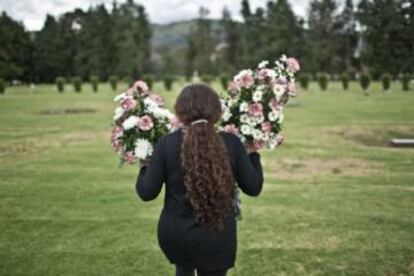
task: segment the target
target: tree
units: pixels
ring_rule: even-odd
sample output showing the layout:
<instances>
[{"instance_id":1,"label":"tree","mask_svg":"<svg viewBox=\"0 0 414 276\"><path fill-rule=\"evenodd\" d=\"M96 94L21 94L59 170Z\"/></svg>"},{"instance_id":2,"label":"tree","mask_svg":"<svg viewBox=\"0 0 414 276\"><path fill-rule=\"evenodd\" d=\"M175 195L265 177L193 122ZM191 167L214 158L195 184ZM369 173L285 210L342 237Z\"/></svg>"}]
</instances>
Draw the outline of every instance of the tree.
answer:
<instances>
[{"instance_id":1,"label":"tree","mask_svg":"<svg viewBox=\"0 0 414 276\"><path fill-rule=\"evenodd\" d=\"M240 58L243 52L241 41L241 36L239 27L240 24L236 22L232 19L230 11L226 8L224 8L221 23L225 45L225 47L221 56L221 71L228 73L234 73L242 66Z\"/></svg>"},{"instance_id":2,"label":"tree","mask_svg":"<svg viewBox=\"0 0 414 276\"><path fill-rule=\"evenodd\" d=\"M365 46L362 52L362 62L367 66L369 66L374 78L378 78L381 73L386 72L396 75L402 71L412 70L413 65L409 62L413 61L412 53L413 49L413 34L412 23L413 17L409 15L412 8L406 8L402 0L377 0L375 1L361 0L358 6L358 18L363 30L362 34ZM411 0L410 6L413 5Z\"/></svg>"},{"instance_id":3,"label":"tree","mask_svg":"<svg viewBox=\"0 0 414 276\"><path fill-rule=\"evenodd\" d=\"M31 44L29 36L21 23L15 21L4 12L2 12L0 16L0 77L4 78L5 80L18 79L28 80L30 73Z\"/></svg>"},{"instance_id":4,"label":"tree","mask_svg":"<svg viewBox=\"0 0 414 276\"><path fill-rule=\"evenodd\" d=\"M338 36L338 27L336 23L335 13L337 9L337 3L333 0L313 0L310 4L308 18L308 40L307 38L309 52L308 67L314 72L339 72L339 68L335 68L334 58L335 56L335 42Z\"/></svg>"}]
</instances>

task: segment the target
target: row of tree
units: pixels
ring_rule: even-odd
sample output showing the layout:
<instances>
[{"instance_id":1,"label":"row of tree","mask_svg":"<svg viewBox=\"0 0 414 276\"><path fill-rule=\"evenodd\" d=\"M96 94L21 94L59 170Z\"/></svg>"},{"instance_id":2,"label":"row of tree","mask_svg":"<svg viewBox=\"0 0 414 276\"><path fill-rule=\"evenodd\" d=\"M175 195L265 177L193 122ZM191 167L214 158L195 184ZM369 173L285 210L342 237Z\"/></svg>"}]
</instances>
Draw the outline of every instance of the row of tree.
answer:
<instances>
[{"instance_id":1,"label":"row of tree","mask_svg":"<svg viewBox=\"0 0 414 276\"><path fill-rule=\"evenodd\" d=\"M195 28L190 35L188 53L188 73L195 69L202 72L215 73L219 70L234 72L241 68L253 66L261 60L266 59L272 60L283 54L295 56L301 61L304 71L315 74L319 72L328 72L332 74L370 72L377 79L384 71L396 76L402 72L414 72L414 0L363 0L355 7L352 0L347 0L341 5L336 0L312 0L309 5L307 19L302 18L295 15L288 0L269 1L266 8L259 8L253 12L247 0L243 0L241 11L243 22L239 23L232 19L230 12L225 8L221 22L225 44L221 48L210 44L214 37L206 16L209 12L204 8L200 10L200 15Z\"/></svg>"},{"instance_id":2,"label":"row of tree","mask_svg":"<svg viewBox=\"0 0 414 276\"><path fill-rule=\"evenodd\" d=\"M150 70L151 54L151 30L149 21L143 6L130 0L118 6L115 1L110 13L103 4L90 8L87 12L79 9L64 14L58 18L48 15L42 29L38 32L26 32L22 24L15 21L3 12L0 18L0 77L7 79L20 79L38 82L53 82L57 76L80 76L85 79L92 75L96 75L105 81L111 73L132 78Z\"/></svg>"},{"instance_id":3,"label":"row of tree","mask_svg":"<svg viewBox=\"0 0 414 276\"><path fill-rule=\"evenodd\" d=\"M252 10L248 0L241 0L242 23L233 19L228 9L224 9L222 19L218 22L208 18L209 10L204 7L200 8L200 14L187 38L187 48L178 50L165 49L162 55L162 70L158 70L154 64L151 42L152 29L144 7L131 0L118 5L115 1L110 11L102 4L85 11L79 9L63 14L57 18L48 15L42 29L38 32L27 32L22 24L14 20L3 12L0 17L0 77L9 80L16 79L35 82L54 82L57 76L70 77L79 76L86 81L91 75L96 75L102 80L107 80L110 75L116 75L131 79L154 72L169 75L185 74L190 77L196 70L201 75L230 75L243 68L254 66L263 59L273 60L283 54L297 57L301 62L304 72L316 75L319 71L339 75L345 72L351 75L360 72L368 72L376 79L385 71L395 76L402 73L414 73L414 0L361 0L356 8L351 0L346 0L341 6L337 0L312 0L309 5L307 19L296 16L288 0L270 0L265 7Z\"/></svg>"}]
</instances>

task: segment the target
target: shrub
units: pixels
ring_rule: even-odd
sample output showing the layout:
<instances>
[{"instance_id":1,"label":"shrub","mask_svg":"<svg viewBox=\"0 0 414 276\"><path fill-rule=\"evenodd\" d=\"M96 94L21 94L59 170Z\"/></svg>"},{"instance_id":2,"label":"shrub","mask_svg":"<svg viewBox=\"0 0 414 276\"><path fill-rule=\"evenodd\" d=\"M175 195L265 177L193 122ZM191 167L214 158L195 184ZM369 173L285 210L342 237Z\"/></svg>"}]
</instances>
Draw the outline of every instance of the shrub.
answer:
<instances>
[{"instance_id":1,"label":"shrub","mask_svg":"<svg viewBox=\"0 0 414 276\"><path fill-rule=\"evenodd\" d=\"M164 86L167 91L171 91L172 89L173 84L174 80L175 79L171 76L169 75L165 75L163 81L164 79Z\"/></svg>"},{"instance_id":2,"label":"shrub","mask_svg":"<svg viewBox=\"0 0 414 276\"><path fill-rule=\"evenodd\" d=\"M212 76L208 74L205 74L201 76L202 83L203 81L206 84L210 85L213 80L213 76Z\"/></svg>"},{"instance_id":3,"label":"shrub","mask_svg":"<svg viewBox=\"0 0 414 276\"><path fill-rule=\"evenodd\" d=\"M324 73L320 73L319 75L318 73L318 83L321 90L323 91L327 90L328 86L329 78L328 74Z\"/></svg>"},{"instance_id":4,"label":"shrub","mask_svg":"<svg viewBox=\"0 0 414 276\"><path fill-rule=\"evenodd\" d=\"M4 80L0 78L0 94L4 94L6 87Z\"/></svg>"},{"instance_id":5,"label":"shrub","mask_svg":"<svg viewBox=\"0 0 414 276\"><path fill-rule=\"evenodd\" d=\"M228 85L229 81L229 79L228 75L224 74L223 73L220 77L220 82L223 89L223 90L227 90Z\"/></svg>"},{"instance_id":6,"label":"shrub","mask_svg":"<svg viewBox=\"0 0 414 276\"><path fill-rule=\"evenodd\" d=\"M300 74L299 79L299 83L302 88L306 90L307 90L309 84L310 78L310 76L308 74L304 73L305 74Z\"/></svg>"},{"instance_id":7,"label":"shrub","mask_svg":"<svg viewBox=\"0 0 414 276\"><path fill-rule=\"evenodd\" d=\"M144 75L142 78L142 80L146 82L150 90L151 89L152 89L154 81L154 77L152 75L146 74L148 75Z\"/></svg>"},{"instance_id":8,"label":"shrub","mask_svg":"<svg viewBox=\"0 0 414 276\"><path fill-rule=\"evenodd\" d=\"M385 73L383 74L382 74L380 78L382 83L383 89L385 91L389 89L391 85L391 81L392 77L389 73Z\"/></svg>"},{"instance_id":9,"label":"shrub","mask_svg":"<svg viewBox=\"0 0 414 276\"><path fill-rule=\"evenodd\" d=\"M81 93L82 87L82 81L81 77L77 76L75 77L74 77L72 81L73 81L73 83L75 91L79 93L80 91Z\"/></svg>"},{"instance_id":10,"label":"shrub","mask_svg":"<svg viewBox=\"0 0 414 276\"><path fill-rule=\"evenodd\" d=\"M56 79L56 83L58 92L63 92L64 90L64 86L66 81L64 77L60 76L59 75Z\"/></svg>"},{"instance_id":11,"label":"shrub","mask_svg":"<svg viewBox=\"0 0 414 276\"><path fill-rule=\"evenodd\" d=\"M97 92L98 90L99 81L99 77L95 75L92 75L90 78L90 80L92 87L93 92Z\"/></svg>"},{"instance_id":12,"label":"shrub","mask_svg":"<svg viewBox=\"0 0 414 276\"><path fill-rule=\"evenodd\" d=\"M112 76L109 76L109 82L110 86L113 91L116 91L118 82L118 76L114 75L110 75Z\"/></svg>"},{"instance_id":13,"label":"shrub","mask_svg":"<svg viewBox=\"0 0 414 276\"><path fill-rule=\"evenodd\" d=\"M403 91L409 91L410 89L410 87L411 75L407 73L405 74L403 74L402 79L401 77Z\"/></svg>"},{"instance_id":14,"label":"shrub","mask_svg":"<svg viewBox=\"0 0 414 276\"><path fill-rule=\"evenodd\" d=\"M348 90L349 86L349 74L345 72L345 73L342 74L341 77L342 86L344 90Z\"/></svg>"},{"instance_id":15,"label":"shrub","mask_svg":"<svg viewBox=\"0 0 414 276\"><path fill-rule=\"evenodd\" d=\"M370 75L367 73L362 73L360 76L360 84L363 90L367 90L368 89L370 85L371 79Z\"/></svg>"}]
</instances>

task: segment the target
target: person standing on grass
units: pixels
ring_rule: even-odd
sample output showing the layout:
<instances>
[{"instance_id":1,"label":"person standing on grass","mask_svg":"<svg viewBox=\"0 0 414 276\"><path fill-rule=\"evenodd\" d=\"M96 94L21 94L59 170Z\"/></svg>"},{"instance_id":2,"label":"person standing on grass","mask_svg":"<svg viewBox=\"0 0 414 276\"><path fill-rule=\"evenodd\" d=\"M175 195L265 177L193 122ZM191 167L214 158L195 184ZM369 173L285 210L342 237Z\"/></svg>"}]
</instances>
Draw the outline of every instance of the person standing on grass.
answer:
<instances>
[{"instance_id":1,"label":"person standing on grass","mask_svg":"<svg viewBox=\"0 0 414 276\"><path fill-rule=\"evenodd\" d=\"M166 183L164 206L158 225L158 243L167 259L176 266L176 276L194 276L196 271L198 276L212 275L217 276L226 275L228 269L234 267L237 248L237 229L236 212L234 207L235 181L243 192L251 196L257 196L262 192L263 176L259 153L249 146L245 147L236 135L216 132L215 125L221 117L221 103L217 94L209 86L198 84L185 86L175 103L175 111L183 126L172 133L164 136L156 143L153 154L149 161L141 163L136 185L136 190L140 198L145 201L153 200L158 196L164 183Z\"/></svg>"}]
</instances>

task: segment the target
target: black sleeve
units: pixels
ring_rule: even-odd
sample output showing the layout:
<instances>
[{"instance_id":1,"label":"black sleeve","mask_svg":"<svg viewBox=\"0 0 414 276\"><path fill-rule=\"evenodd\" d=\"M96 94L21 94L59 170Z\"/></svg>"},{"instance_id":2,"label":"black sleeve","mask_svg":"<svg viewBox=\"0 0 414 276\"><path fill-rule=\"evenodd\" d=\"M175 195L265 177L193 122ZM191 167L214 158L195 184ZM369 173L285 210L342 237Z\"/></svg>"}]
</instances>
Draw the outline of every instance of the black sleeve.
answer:
<instances>
[{"instance_id":1,"label":"black sleeve","mask_svg":"<svg viewBox=\"0 0 414 276\"><path fill-rule=\"evenodd\" d=\"M162 185L165 180L165 140L163 136L154 146L154 151L149 162L149 166L145 166L140 169L136 183L136 191L139 196L143 201L147 201L155 199L158 195L162 189Z\"/></svg>"},{"instance_id":2,"label":"black sleeve","mask_svg":"<svg viewBox=\"0 0 414 276\"><path fill-rule=\"evenodd\" d=\"M255 152L248 155L244 146L237 137L236 156L236 180L238 184L242 191L248 195L253 196L258 196L261 192L263 184L263 175L261 163L259 154Z\"/></svg>"}]
</instances>

